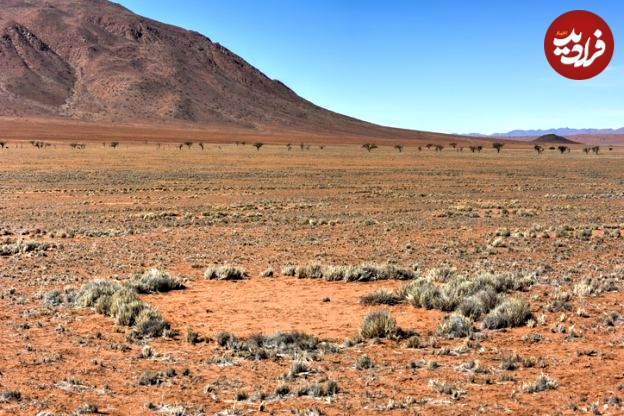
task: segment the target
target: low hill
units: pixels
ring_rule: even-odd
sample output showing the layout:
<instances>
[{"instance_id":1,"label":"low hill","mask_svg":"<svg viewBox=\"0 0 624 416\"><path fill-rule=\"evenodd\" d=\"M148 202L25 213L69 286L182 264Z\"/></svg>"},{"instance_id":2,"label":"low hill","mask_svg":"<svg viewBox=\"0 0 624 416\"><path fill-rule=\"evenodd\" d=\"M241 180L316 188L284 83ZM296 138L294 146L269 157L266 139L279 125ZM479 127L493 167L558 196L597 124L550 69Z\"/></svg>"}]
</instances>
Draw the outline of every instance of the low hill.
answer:
<instances>
[{"instance_id":1,"label":"low hill","mask_svg":"<svg viewBox=\"0 0 624 416\"><path fill-rule=\"evenodd\" d=\"M537 143L560 144L580 144L565 137L555 134L545 134L532 141L532 142Z\"/></svg>"}]
</instances>

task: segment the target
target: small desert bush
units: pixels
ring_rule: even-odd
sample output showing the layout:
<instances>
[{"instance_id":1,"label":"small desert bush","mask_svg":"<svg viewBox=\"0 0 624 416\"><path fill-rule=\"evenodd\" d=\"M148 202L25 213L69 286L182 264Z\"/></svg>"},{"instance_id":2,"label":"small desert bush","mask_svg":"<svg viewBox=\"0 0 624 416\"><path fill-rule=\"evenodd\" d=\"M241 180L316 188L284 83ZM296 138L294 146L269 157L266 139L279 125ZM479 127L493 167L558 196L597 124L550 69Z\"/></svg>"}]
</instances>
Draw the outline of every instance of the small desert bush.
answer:
<instances>
[{"instance_id":1,"label":"small desert bush","mask_svg":"<svg viewBox=\"0 0 624 416\"><path fill-rule=\"evenodd\" d=\"M238 267L230 266L224 265L226 266L212 266L207 268L204 274L204 278L211 280L241 280L246 278L247 274L245 270Z\"/></svg>"},{"instance_id":2,"label":"small desert bush","mask_svg":"<svg viewBox=\"0 0 624 416\"><path fill-rule=\"evenodd\" d=\"M16 390L6 390L1 392L0 393L0 403L5 403L13 401L20 401L22 397L20 392Z\"/></svg>"},{"instance_id":3,"label":"small desert bush","mask_svg":"<svg viewBox=\"0 0 624 416\"><path fill-rule=\"evenodd\" d=\"M524 392L529 393L534 393L541 392L547 390L552 390L558 388L558 383L546 375L542 373L534 382L528 382L523 384L522 388Z\"/></svg>"},{"instance_id":4,"label":"small desert bush","mask_svg":"<svg viewBox=\"0 0 624 416\"><path fill-rule=\"evenodd\" d=\"M384 289L380 289L367 295L361 296L359 300L361 304L368 305L394 305L400 303L401 299L398 298L392 291Z\"/></svg>"},{"instance_id":5,"label":"small desert bush","mask_svg":"<svg viewBox=\"0 0 624 416\"><path fill-rule=\"evenodd\" d=\"M416 274L413 270L389 264L377 265L379 264L370 264L338 266L324 265L316 263L294 266L285 266L282 270L282 275L290 275L299 278L322 279L329 281L361 282L383 280L407 280L416 278Z\"/></svg>"},{"instance_id":6,"label":"small desert bush","mask_svg":"<svg viewBox=\"0 0 624 416\"><path fill-rule=\"evenodd\" d=\"M177 278L172 277L167 273L154 268L143 273L140 278L133 282L133 285L138 293L149 293L166 292L174 290L184 289L184 284Z\"/></svg>"},{"instance_id":7,"label":"small desert bush","mask_svg":"<svg viewBox=\"0 0 624 416\"><path fill-rule=\"evenodd\" d=\"M360 330L360 334L364 339L377 338L390 338L396 335L398 331L398 328L395 319L386 311L380 310L371 312L365 317L361 324Z\"/></svg>"},{"instance_id":8,"label":"small desert bush","mask_svg":"<svg viewBox=\"0 0 624 416\"><path fill-rule=\"evenodd\" d=\"M316 383L310 384L306 386L302 386L297 393L300 396L323 397L333 396L339 392L339 388L336 382L332 380L329 380L322 384Z\"/></svg>"},{"instance_id":9,"label":"small desert bush","mask_svg":"<svg viewBox=\"0 0 624 416\"><path fill-rule=\"evenodd\" d=\"M221 347L232 350L239 356L246 359L255 360L261 360L275 357L279 355L298 356L302 353L330 352L336 352L337 348L334 344L320 341L315 337L301 332L294 331L292 332L280 332L271 336L260 334L256 334L252 335L245 341L240 340L232 334L224 332L217 335L217 342Z\"/></svg>"},{"instance_id":10,"label":"small desert bush","mask_svg":"<svg viewBox=\"0 0 624 416\"><path fill-rule=\"evenodd\" d=\"M374 367L374 363L372 359L367 355L364 355L356 361L356 368L360 370L365 369L370 369Z\"/></svg>"},{"instance_id":11,"label":"small desert bush","mask_svg":"<svg viewBox=\"0 0 624 416\"><path fill-rule=\"evenodd\" d=\"M414 280L401 286L397 293L398 297L417 307L440 310L446 312L456 312L472 320L476 320L496 308L502 300L500 294L509 293L515 291L525 290L533 284L535 278L531 276L507 273L481 273L471 278L460 274L451 269L437 268L434 272L430 272L428 278L422 278ZM433 280L444 282L436 285Z\"/></svg>"},{"instance_id":12,"label":"small desert bush","mask_svg":"<svg viewBox=\"0 0 624 416\"><path fill-rule=\"evenodd\" d=\"M510 327L516 327L524 325L529 320L534 318L529 306L527 302L519 298L506 298L485 317L482 323L483 328L490 329L498 329Z\"/></svg>"},{"instance_id":13,"label":"small desert bush","mask_svg":"<svg viewBox=\"0 0 624 416\"><path fill-rule=\"evenodd\" d=\"M139 299L135 287L130 284L121 284L105 280L95 280L84 285L75 297L74 304L83 307L93 307L99 313L113 318L117 324L134 328L133 334L138 337L156 337L166 335L170 328L169 324L164 320L158 311Z\"/></svg>"},{"instance_id":14,"label":"small desert bush","mask_svg":"<svg viewBox=\"0 0 624 416\"><path fill-rule=\"evenodd\" d=\"M473 329L473 323L472 319L466 317L460 314L452 314L445 318L443 322L438 326L437 332L441 335L443 335L449 338L457 338L466 337L472 333Z\"/></svg>"}]
</instances>

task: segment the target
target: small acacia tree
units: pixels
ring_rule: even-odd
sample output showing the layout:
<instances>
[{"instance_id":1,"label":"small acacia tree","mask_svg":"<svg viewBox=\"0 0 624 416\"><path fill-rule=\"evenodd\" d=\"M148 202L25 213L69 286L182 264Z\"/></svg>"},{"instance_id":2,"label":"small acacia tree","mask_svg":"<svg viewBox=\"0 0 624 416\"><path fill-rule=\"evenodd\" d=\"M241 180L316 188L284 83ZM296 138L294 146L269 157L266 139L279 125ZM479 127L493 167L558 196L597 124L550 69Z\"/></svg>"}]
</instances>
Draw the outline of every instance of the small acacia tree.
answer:
<instances>
[{"instance_id":1,"label":"small acacia tree","mask_svg":"<svg viewBox=\"0 0 624 416\"><path fill-rule=\"evenodd\" d=\"M399 144L397 144L393 147L400 152L402 152L403 148L403 145Z\"/></svg>"},{"instance_id":2,"label":"small acacia tree","mask_svg":"<svg viewBox=\"0 0 624 416\"><path fill-rule=\"evenodd\" d=\"M568 152L570 151L568 150L570 150L568 146L560 145L559 147L558 145L558 150L559 150L561 154Z\"/></svg>"},{"instance_id":3,"label":"small acacia tree","mask_svg":"<svg viewBox=\"0 0 624 416\"><path fill-rule=\"evenodd\" d=\"M496 148L497 153L500 153L501 149L504 147L504 143L496 142L497 143L493 143L492 146L495 150Z\"/></svg>"},{"instance_id":4,"label":"small acacia tree","mask_svg":"<svg viewBox=\"0 0 624 416\"><path fill-rule=\"evenodd\" d=\"M454 149L456 148L457 144L458 143L456 143L452 142L454 143L449 143L449 146Z\"/></svg>"},{"instance_id":5,"label":"small acacia tree","mask_svg":"<svg viewBox=\"0 0 624 416\"><path fill-rule=\"evenodd\" d=\"M6 142L2 141L0 141L0 148L4 149L5 148Z\"/></svg>"},{"instance_id":6,"label":"small acacia tree","mask_svg":"<svg viewBox=\"0 0 624 416\"><path fill-rule=\"evenodd\" d=\"M185 145L190 149L192 147L193 143L192 141L188 141L184 142L184 144Z\"/></svg>"},{"instance_id":7,"label":"small acacia tree","mask_svg":"<svg viewBox=\"0 0 624 416\"><path fill-rule=\"evenodd\" d=\"M362 148L364 148L369 152L374 149L378 148L378 146L376 144L372 143L367 143L363 145L362 144Z\"/></svg>"},{"instance_id":8,"label":"small acacia tree","mask_svg":"<svg viewBox=\"0 0 624 416\"><path fill-rule=\"evenodd\" d=\"M543 147L537 144L534 146L534 150L539 154L543 153L544 149Z\"/></svg>"},{"instance_id":9,"label":"small acacia tree","mask_svg":"<svg viewBox=\"0 0 624 416\"><path fill-rule=\"evenodd\" d=\"M119 144L119 142L111 142L110 145L111 148L115 149Z\"/></svg>"},{"instance_id":10,"label":"small acacia tree","mask_svg":"<svg viewBox=\"0 0 624 416\"><path fill-rule=\"evenodd\" d=\"M257 150L257 151L261 150L259 149L265 144L261 142L257 142L253 145Z\"/></svg>"}]
</instances>

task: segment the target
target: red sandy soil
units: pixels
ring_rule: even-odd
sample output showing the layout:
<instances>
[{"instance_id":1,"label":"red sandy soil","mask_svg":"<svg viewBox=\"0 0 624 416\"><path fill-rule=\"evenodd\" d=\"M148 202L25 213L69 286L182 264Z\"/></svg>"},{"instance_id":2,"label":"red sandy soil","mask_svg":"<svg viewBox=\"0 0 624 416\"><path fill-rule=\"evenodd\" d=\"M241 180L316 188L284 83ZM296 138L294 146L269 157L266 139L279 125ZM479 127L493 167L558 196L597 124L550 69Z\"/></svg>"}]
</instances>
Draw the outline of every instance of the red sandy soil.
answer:
<instances>
[{"instance_id":1,"label":"red sandy soil","mask_svg":"<svg viewBox=\"0 0 624 416\"><path fill-rule=\"evenodd\" d=\"M250 145L216 144L179 150L170 143L121 145L115 150L89 139L85 150L73 150L65 143L38 150L26 142L11 141L8 150L0 150L0 231L6 231L0 246L20 239L61 244L48 250L0 256L0 394L17 390L22 397L0 403L0 414L72 414L88 402L110 415L166 414L164 405L182 405L186 414L257 414L261 407L268 414L302 414L313 408L329 415L372 414L574 414L580 410L621 415L624 341L621 292L624 213L621 148L588 156L575 148L572 153L547 152L539 156L530 148L505 147L499 155L489 147L481 153L405 149L400 154L388 144L368 153L358 144L287 150L283 144L264 146L258 151ZM300 279L279 275L285 264L355 265L370 261L416 268L421 276L444 264L471 275L484 271L536 273L536 285L515 295L527 299L536 318L545 317L535 326L477 333L481 340L447 339L435 331L447 313L403 304L394 306L362 306L358 298L378 288L398 288L399 282L350 283ZM42 297L50 291L76 288L96 278L125 280L153 266L186 279L186 290L143 296L180 334L175 337L136 341L130 331L90 309L44 305ZM216 345L217 334L226 330L244 339L258 332L267 334L296 329L339 345L339 352L248 360ZM363 316L375 309L389 310L401 328L418 332L425 342L434 336L436 343L420 349L407 348L405 340L368 340L350 347L341 342L357 335ZM244 281L207 281L202 277L206 266L228 264L246 268L250 277ZM579 296L574 290L583 278L615 275L613 292ZM304 385L334 379L340 393L325 398L299 397L295 392ZM522 387L544 373L557 382L557 389L527 393ZM172 367L177 372L154 386L140 386L136 380L146 371L165 372ZM507 371L501 367L501 357L514 351L534 365ZM304 360L314 371L291 380L283 378L295 360ZM195 344L185 342L188 327L208 341ZM375 364L371 369L356 369L356 362L367 354ZM455 398L435 388L436 380L461 393ZM158 354L152 358L139 358L143 345L150 345ZM479 372L460 368L470 360L479 360ZM292 392L282 397L274 393L278 385L287 384ZM500 227L507 227L513 235L495 241ZM565 293L569 309L554 308ZM271 266L277 277L258 277ZM234 400L241 391L250 395L246 400ZM109 130L120 138L129 132ZM533 343L525 335L544 338Z\"/></svg>"}]
</instances>

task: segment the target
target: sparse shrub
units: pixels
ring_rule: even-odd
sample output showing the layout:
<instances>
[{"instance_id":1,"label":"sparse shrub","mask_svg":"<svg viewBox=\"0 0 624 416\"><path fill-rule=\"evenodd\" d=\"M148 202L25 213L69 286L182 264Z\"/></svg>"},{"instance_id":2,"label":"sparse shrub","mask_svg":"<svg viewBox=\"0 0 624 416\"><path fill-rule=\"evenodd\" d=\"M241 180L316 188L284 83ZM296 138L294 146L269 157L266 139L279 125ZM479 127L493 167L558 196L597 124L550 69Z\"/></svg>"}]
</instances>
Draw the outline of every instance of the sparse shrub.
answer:
<instances>
[{"instance_id":1,"label":"sparse shrub","mask_svg":"<svg viewBox=\"0 0 624 416\"><path fill-rule=\"evenodd\" d=\"M295 276L296 272L296 266L292 265L285 265L287 266L283 266L281 270L281 274L284 276Z\"/></svg>"},{"instance_id":2,"label":"sparse shrub","mask_svg":"<svg viewBox=\"0 0 624 416\"><path fill-rule=\"evenodd\" d=\"M185 338L187 343L194 344L201 342L202 340L201 336L190 327L186 327L186 333Z\"/></svg>"},{"instance_id":3,"label":"sparse shrub","mask_svg":"<svg viewBox=\"0 0 624 416\"><path fill-rule=\"evenodd\" d=\"M174 290L184 289L184 284L179 279L172 277L167 273L154 268L143 273L143 275L137 280L132 283L138 293L155 293L159 292L162 293Z\"/></svg>"},{"instance_id":4,"label":"sparse shrub","mask_svg":"<svg viewBox=\"0 0 624 416\"><path fill-rule=\"evenodd\" d=\"M521 366L522 360L517 352L515 352L506 354L501 357L501 369L511 371L515 370Z\"/></svg>"},{"instance_id":5,"label":"sparse shrub","mask_svg":"<svg viewBox=\"0 0 624 416\"><path fill-rule=\"evenodd\" d=\"M237 337L234 335L228 332L222 332L217 335L217 344L222 347L225 348L232 349L236 348L237 345L239 341Z\"/></svg>"},{"instance_id":6,"label":"sparse shrub","mask_svg":"<svg viewBox=\"0 0 624 416\"><path fill-rule=\"evenodd\" d=\"M164 320L158 311L150 307L147 307L142 310L137 318L133 331L134 335L141 338L146 337L156 337L165 336L170 333L170 324Z\"/></svg>"},{"instance_id":7,"label":"sparse shrub","mask_svg":"<svg viewBox=\"0 0 624 416\"><path fill-rule=\"evenodd\" d=\"M422 348L426 345L424 345L422 339L417 335L413 335L407 339L406 346L408 348L412 348L416 349L418 348Z\"/></svg>"},{"instance_id":8,"label":"sparse shrub","mask_svg":"<svg viewBox=\"0 0 624 416\"><path fill-rule=\"evenodd\" d=\"M449 338L457 338L469 336L473 329L473 323L472 319L471 319L459 314L453 314L446 317L442 323L438 327L437 332L442 335L446 336Z\"/></svg>"},{"instance_id":9,"label":"sparse shrub","mask_svg":"<svg viewBox=\"0 0 624 416\"><path fill-rule=\"evenodd\" d=\"M272 268L270 267L264 271L259 275L262 277L272 277L274 276L274 272Z\"/></svg>"},{"instance_id":10,"label":"sparse shrub","mask_svg":"<svg viewBox=\"0 0 624 416\"><path fill-rule=\"evenodd\" d=\"M290 392L290 388L287 384L283 383L282 383L276 387L275 391L275 395L280 396L285 396L289 394Z\"/></svg>"},{"instance_id":11,"label":"sparse shrub","mask_svg":"<svg viewBox=\"0 0 624 416\"><path fill-rule=\"evenodd\" d=\"M157 385L161 383L163 378L161 373L157 372L150 371L146 371L141 374L138 378L137 383L142 386L146 386Z\"/></svg>"},{"instance_id":12,"label":"sparse shrub","mask_svg":"<svg viewBox=\"0 0 624 416\"><path fill-rule=\"evenodd\" d=\"M247 273L244 269L236 267L225 265L227 266L214 266L208 267L204 274L204 278L211 280L241 280L247 278Z\"/></svg>"},{"instance_id":13,"label":"sparse shrub","mask_svg":"<svg viewBox=\"0 0 624 416\"><path fill-rule=\"evenodd\" d=\"M260 142L256 142L258 143L256 143L255 142L253 146L257 149L257 151L261 150L259 149L264 146L264 143Z\"/></svg>"},{"instance_id":14,"label":"sparse shrub","mask_svg":"<svg viewBox=\"0 0 624 416\"><path fill-rule=\"evenodd\" d=\"M58 290L53 290L46 293L43 298L43 303L45 307L51 308L56 307L62 304L62 296L60 291Z\"/></svg>"},{"instance_id":15,"label":"sparse shrub","mask_svg":"<svg viewBox=\"0 0 624 416\"><path fill-rule=\"evenodd\" d=\"M364 355L356 361L356 368L360 370L365 369L370 369L374 367L374 363L371 358L367 355Z\"/></svg>"},{"instance_id":16,"label":"sparse shrub","mask_svg":"<svg viewBox=\"0 0 624 416\"><path fill-rule=\"evenodd\" d=\"M360 329L360 334L364 339L377 338L389 338L395 336L398 329L394 318L386 311L382 310L378 310L369 313L362 322Z\"/></svg>"},{"instance_id":17,"label":"sparse shrub","mask_svg":"<svg viewBox=\"0 0 624 416\"><path fill-rule=\"evenodd\" d=\"M522 387L523 391L527 393L534 393L541 392L547 390L552 390L558 388L558 383L543 373L533 382L524 383Z\"/></svg>"},{"instance_id":18,"label":"sparse shrub","mask_svg":"<svg viewBox=\"0 0 624 416\"><path fill-rule=\"evenodd\" d=\"M383 280L407 280L416 278L416 274L413 270L389 264L377 265L379 264L364 264L356 266L329 266L316 263L311 263L303 266L300 265L295 267L294 272L288 265L282 270L282 274L287 275L293 275L299 278L321 278L328 281L361 282Z\"/></svg>"},{"instance_id":19,"label":"sparse shrub","mask_svg":"<svg viewBox=\"0 0 624 416\"><path fill-rule=\"evenodd\" d=\"M483 319L482 326L487 329L496 329L521 326L525 324L529 319L533 319L533 315L530 310L529 305L523 299L515 298L506 298Z\"/></svg>"},{"instance_id":20,"label":"sparse shrub","mask_svg":"<svg viewBox=\"0 0 624 416\"><path fill-rule=\"evenodd\" d=\"M22 397L20 392L16 390L6 390L1 392L0 393L0 403L5 403L15 401L20 401Z\"/></svg>"},{"instance_id":21,"label":"sparse shrub","mask_svg":"<svg viewBox=\"0 0 624 416\"><path fill-rule=\"evenodd\" d=\"M391 290L380 289L368 294L360 297L359 302L365 305L393 305L397 304L401 301Z\"/></svg>"},{"instance_id":22,"label":"sparse shrub","mask_svg":"<svg viewBox=\"0 0 624 416\"><path fill-rule=\"evenodd\" d=\"M379 147L375 144L371 143L366 143L362 145L362 148L364 148L369 152L374 149L378 148Z\"/></svg>"},{"instance_id":23,"label":"sparse shrub","mask_svg":"<svg viewBox=\"0 0 624 416\"><path fill-rule=\"evenodd\" d=\"M98 406L92 403L86 403L82 405L77 409L76 413L81 414L87 414L92 413L90 414L100 413L99 410Z\"/></svg>"}]
</instances>

